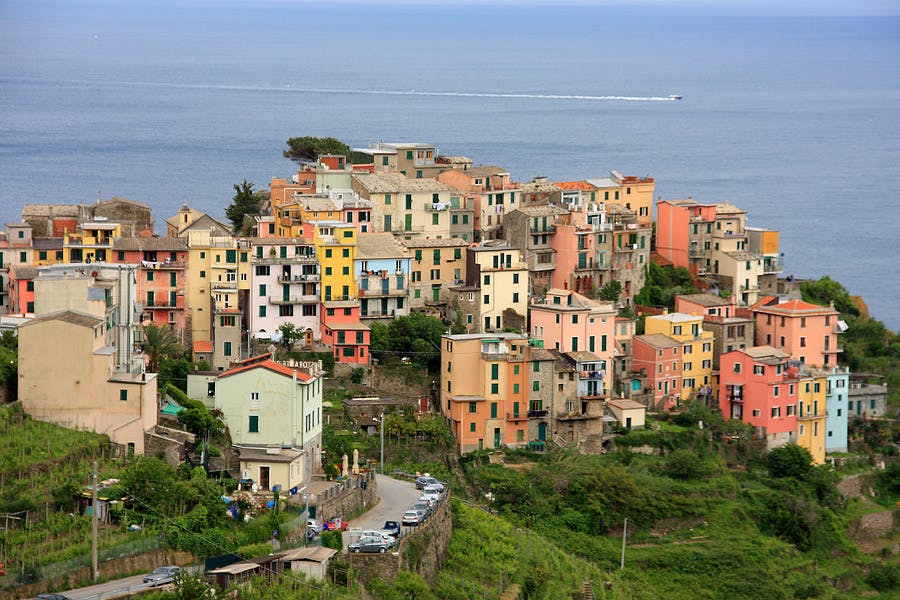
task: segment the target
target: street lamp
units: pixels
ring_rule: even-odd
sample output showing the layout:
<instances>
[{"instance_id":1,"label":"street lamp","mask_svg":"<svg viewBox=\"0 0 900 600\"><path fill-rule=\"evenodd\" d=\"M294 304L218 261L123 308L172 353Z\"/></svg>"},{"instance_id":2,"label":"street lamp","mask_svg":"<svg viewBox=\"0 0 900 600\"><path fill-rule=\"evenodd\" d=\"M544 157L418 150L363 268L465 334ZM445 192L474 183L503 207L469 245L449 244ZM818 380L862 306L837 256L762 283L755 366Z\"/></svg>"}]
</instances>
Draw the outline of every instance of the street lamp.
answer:
<instances>
[{"instance_id":1,"label":"street lamp","mask_svg":"<svg viewBox=\"0 0 900 600\"><path fill-rule=\"evenodd\" d=\"M380 415L380 439L381 443L380 462L380 466L381 474L384 475L384 418L385 416L383 412Z\"/></svg>"}]
</instances>

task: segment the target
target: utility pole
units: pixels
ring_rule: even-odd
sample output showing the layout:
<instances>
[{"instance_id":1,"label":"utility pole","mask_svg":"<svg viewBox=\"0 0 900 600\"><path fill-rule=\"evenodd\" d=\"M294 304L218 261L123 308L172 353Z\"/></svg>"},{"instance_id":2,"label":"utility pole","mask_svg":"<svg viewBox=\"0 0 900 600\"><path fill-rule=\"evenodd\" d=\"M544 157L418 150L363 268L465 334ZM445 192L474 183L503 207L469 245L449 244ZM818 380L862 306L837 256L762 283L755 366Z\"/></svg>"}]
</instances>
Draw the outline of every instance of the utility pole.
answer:
<instances>
[{"instance_id":1,"label":"utility pole","mask_svg":"<svg viewBox=\"0 0 900 600\"><path fill-rule=\"evenodd\" d=\"M380 415L380 440L381 444L380 457L380 470L382 475L384 475L384 418L385 416L383 412Z\"/></svg>"},{"instance_id":2,"label":"utility pole","mask_svg":"<svg viewBox=\"0 0 900 600\"><path fill-rule=\"evenodd\" d=\"M307 479L305 497L305 508L306 518L309 519L309 498L311 482L311 469L312 463L311 454L311 450L307 450Z\"/></svg>"},{"instance_id":3,"label":"utility pole","mask_svg":"<svg viewBox=\"0 0 900 600\"><path fill-rule=\"evenodd\" d=\"M623 532L623 536L621 554L621 559L620 570L624 570L625 556L625 552L627 532L627 516L624 521Z\"/></svg>"},{"instance_id":4,"label":"utility pole","mask_svg":"<svg viewBox=\"0 0 900 600\"><path fill-rule=\"evenodd\" d=\"M98 559L98 468L97 461L93 461L93 468L92 503L92 580L96 582L99 578Z\"/></svg>"}]
</instances>

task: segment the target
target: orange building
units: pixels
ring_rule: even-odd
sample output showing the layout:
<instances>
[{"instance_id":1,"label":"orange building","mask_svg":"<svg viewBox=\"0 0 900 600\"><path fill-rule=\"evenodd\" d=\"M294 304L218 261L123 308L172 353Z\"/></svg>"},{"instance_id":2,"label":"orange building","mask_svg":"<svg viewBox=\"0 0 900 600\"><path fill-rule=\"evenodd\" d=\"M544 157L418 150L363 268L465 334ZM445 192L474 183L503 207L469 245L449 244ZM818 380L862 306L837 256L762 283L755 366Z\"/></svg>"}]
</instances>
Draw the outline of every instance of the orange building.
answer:
<instances>
[{"instance_id":1,"label":"orange building","mask_svg":"<svg viewBox=\"0 0 900 600\"><path fill-rule=\"evenodd\" d=\"M513 333L444 335L441 342L441 412L450 422L457 446L457 451L462 454L487 448L520 447L527 445L531 362L527 336Z\"/></svg>"}]
</instances>

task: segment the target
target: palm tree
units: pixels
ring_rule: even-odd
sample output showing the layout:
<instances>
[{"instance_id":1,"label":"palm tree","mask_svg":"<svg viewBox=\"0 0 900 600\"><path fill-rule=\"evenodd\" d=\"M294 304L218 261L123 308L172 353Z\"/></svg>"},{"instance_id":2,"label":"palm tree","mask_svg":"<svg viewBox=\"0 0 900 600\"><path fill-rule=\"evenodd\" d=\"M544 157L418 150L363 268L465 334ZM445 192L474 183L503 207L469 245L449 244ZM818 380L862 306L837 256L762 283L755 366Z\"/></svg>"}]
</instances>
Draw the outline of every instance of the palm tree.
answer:
<instances>
[{"instance_id":1,"label":"palm tree","mask_svg":"<svg viewBox=\"0 0 900 600\"><path fill-rule=\"evenodd\" d=\"M158 372L161 360L179 358L184 352L184 347L180 344L174 331L164 327L150 324L144 327L144 335L143 350L147 357L148 361L148 371L153 372Z\"/></svg>"}]
</instances>

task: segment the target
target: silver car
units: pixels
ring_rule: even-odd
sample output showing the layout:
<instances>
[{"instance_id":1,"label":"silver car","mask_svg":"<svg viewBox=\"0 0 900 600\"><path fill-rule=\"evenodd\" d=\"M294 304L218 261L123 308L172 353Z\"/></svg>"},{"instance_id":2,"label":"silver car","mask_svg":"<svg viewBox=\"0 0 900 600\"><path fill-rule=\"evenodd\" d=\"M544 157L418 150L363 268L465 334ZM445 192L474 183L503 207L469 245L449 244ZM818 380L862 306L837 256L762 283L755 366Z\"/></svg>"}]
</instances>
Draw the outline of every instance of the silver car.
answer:
<instances>
[{"instance_id":1,"label":"silver car","mask_svg":"<svg viewBox=\"0 0 900 600\"><path fill-rule=\"evenodd\" d=\"M183 571L182 567L169 565L156 568L153 572L147 575L143 578L143 582L157 586L172 582L178 574L182 573Z\"/></svg>"}]
</instances>

